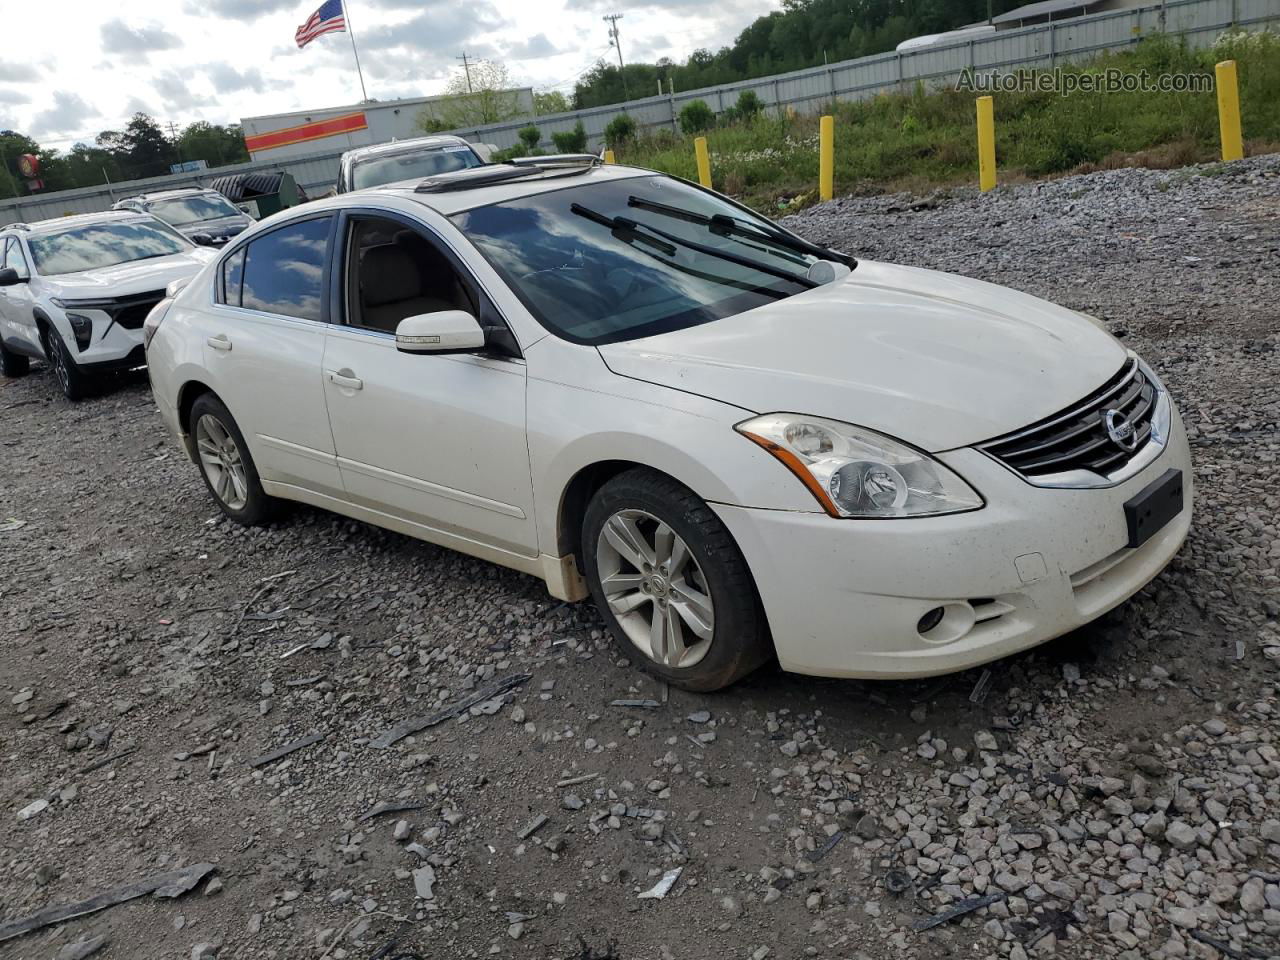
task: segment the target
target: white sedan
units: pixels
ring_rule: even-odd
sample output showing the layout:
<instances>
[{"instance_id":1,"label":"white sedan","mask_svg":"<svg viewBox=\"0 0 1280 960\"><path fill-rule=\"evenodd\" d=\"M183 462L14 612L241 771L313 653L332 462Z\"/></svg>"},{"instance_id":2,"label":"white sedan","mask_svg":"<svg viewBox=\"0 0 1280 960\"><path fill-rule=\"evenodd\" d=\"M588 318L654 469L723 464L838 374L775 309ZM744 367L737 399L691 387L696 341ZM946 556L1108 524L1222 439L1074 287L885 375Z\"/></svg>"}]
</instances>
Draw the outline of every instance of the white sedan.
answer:
<instances>
[{"instance_id":1,"label":"white sedan","mask_svg":"<svg viewBox=\"0 0 1280 960\"><path fill-rule=\"evenodd\" d=\"M1151 581L1176 553L1191 523L1190 452L1178 414L1155 372L1089 317L1008 289L932 271L861 261L808 242L715 193L659 174L572 157L492 165L333 198L277 214L235 239L210 268L155 309L146 321L147 358L157 403L226 515L245 524L268 520L281 499L309 503L538 576L559 599L593 598L620 645L655 673L689 689L716 690L774 656L786 670L835 677L915 677L967 668L1049 640L1100 616Z\"/></svg>"}]
</instances>

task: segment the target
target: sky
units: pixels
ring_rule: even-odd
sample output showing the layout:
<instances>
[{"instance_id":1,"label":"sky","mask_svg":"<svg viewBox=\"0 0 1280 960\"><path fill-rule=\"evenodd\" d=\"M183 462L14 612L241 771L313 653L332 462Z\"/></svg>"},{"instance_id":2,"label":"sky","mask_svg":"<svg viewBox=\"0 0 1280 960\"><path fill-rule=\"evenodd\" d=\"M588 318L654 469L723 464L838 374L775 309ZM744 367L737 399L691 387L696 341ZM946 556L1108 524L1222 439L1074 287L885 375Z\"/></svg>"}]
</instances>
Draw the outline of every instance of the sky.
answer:
<instances>
[{"instance_id":1,"label":"sky","mask_svg":"<svg viewBox=\"0 0 1280 960\"><path fill-rule=\"evenodd\" d=\"M65 150L78 140L91 143L99 131L118 128L139 111L179 128L197 120L228 124L252 116L355 103L361 99L349 35L329 34L298 50L293 34L323 0L136 0L125 5L82 0L47 0L20 15L5 17L0 74L0 129L15 129L50 147ZM570 92L576 79L602 57L616 59L603 14L624 13L618 24L624 60L651 61L663 56L681 60L698 47L717 48L728 43L755 18L777 7L776 0L745 0L732 4L713 4L698 0L653 0L637 10L604 0L346 0L370 98L382 100L438 94L461 64L459 55L503 61L516 85Z\"/></svg>"}]
</instances>

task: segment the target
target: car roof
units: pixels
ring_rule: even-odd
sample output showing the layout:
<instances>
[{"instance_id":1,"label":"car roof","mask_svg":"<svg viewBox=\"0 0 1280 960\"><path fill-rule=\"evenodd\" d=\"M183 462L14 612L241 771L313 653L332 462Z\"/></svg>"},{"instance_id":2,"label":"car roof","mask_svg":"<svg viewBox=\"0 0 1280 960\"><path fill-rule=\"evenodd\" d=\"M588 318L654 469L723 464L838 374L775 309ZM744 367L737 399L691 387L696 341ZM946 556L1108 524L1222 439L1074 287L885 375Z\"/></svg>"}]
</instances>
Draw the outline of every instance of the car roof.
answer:
<instances>
[{"instance_id":1,"label":"car roof","mask_svg":"<svg viewBox=\"0 0 1280 960\"><path fill-rule=\"evenodd\" d=\"M452 135L433 135L423 137L392 141L390 142L354 148L345 152L342 158L344 162L348 162L385 154L392 154L411 151L415 149L436 147L450 145L470 145L465 139Z\"/></svg>"},{"instance_id":2,"label":"car roof","mask_svg":"<svg viewBox=\"0 0 1280 960\"><path fill-rule=\"evenodd\" d=\"M210 188L198 187L188 187L150 193L138 194L125 200L148 202L218 192Z\"/></svg>"},{"instance_id":3,"label":"car roof","mask_svg":"<svg viewBox=\"0 0 1280 960\"><path fill-rule=\"evenodd\" d=\"M0 228L0 231L9 231L16 227L21 234L28 236L58 232L77 227L109 222L124 222L140 220L154 220L152 216L134 211L104 211L94 213L61 217L32 222L20 225L12 224Z\"/></svg>"},{"instance_id":4,"label":"car roof","mask_svg":"<svg viewBox=\"0 0 1280 960\"><path fill-rule=\"evenodd\" d=\"M647 169L617 165L594 164L577 169L551 169L541 176L531 169L529 176L519 176L494 182L480 182L438 192L424 192L418 188L426 182L438 183L450 179L449 173L429 178L398 182L341 195L346 198L375 196L381 193L391 194L419 202L445 216L466 210L584 184L663 175ZM489 165L456 172L461 182L467 175L502 165Z\"/></svg>"}]
</instances>

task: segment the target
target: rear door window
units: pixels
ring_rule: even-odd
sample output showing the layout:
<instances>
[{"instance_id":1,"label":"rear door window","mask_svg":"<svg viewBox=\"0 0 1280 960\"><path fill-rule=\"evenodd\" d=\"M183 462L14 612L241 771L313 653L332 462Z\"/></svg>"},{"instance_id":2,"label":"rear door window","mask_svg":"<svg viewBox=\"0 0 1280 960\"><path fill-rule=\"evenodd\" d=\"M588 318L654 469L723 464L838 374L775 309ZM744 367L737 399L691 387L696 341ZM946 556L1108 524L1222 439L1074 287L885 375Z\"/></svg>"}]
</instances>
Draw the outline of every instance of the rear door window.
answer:
<instances>
[{"instance_id":1,"label":"rear door window","mask_svg":"<svg viewBox=\"0 0 1280 960\"><path fill-rule=\"evenodd\" d=\"M243 264L240 305L244 308L288 317L317 321L325 319L325 271L329 253L329 239L332 217L327 216L293 223L275 230L254 240L247 245Z\"/></svg>"}]
</instances>

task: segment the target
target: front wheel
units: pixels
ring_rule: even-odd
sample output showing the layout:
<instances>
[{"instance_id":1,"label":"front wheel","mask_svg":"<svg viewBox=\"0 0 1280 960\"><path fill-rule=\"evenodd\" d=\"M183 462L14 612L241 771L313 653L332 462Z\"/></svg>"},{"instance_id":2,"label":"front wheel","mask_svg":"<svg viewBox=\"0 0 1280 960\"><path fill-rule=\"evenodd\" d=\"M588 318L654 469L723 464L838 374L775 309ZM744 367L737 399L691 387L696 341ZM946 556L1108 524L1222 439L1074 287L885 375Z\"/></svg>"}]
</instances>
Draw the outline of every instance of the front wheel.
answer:
<instances>
[{"instance_id":1,"label":"front wheel","mask_svg":"<svg viewBox=\"0 0 1280 960\"><path fill-rule=\"evenodd\" d=\"M238 523L250 526L263 523L275 517L277 501L265 493L242 433L224 404L211 394L203 394L193 404L189 420L189 430L199 468L208 488L224 514Z\"/></svg>"},{"instance_id":2,"label":"front wheel","mask_svg":"<svg viewBox=\"0 0 1280 960\"><path fill-rule=\"evenodd\" d=\"M723 523L696 494L666 476L643 468L620 473L597 492L587 508L583 528L583 551L590 590L616 641L630 656L638 654L644 668L682 688L710 692L728 686L768 660L772 652L767 626L747 563Z\"/></svg>"},{"instance_id":3,"label":"front wheel","mask_svg":"<svg viewBox=\"0 0 1280 960\"><path fill-rule=\"evenodd\" d=\"M5 377L14 378L20 377L28 373L30 363L29 358L12 352L0 344L0 371Z\"/></svg>"},{"instance_id":4,"label":"front wheel","mask_svg":"<svg viewBox=\"0 0 1280 960\"><path fill-rule=\"evenodd\" d=\"M58 331L50 327L45 330L45 343L46 355L58 382L66 398L73 402L83 400L91 391L94 379L77 364Z\"/></svg>"}]
</instances>

